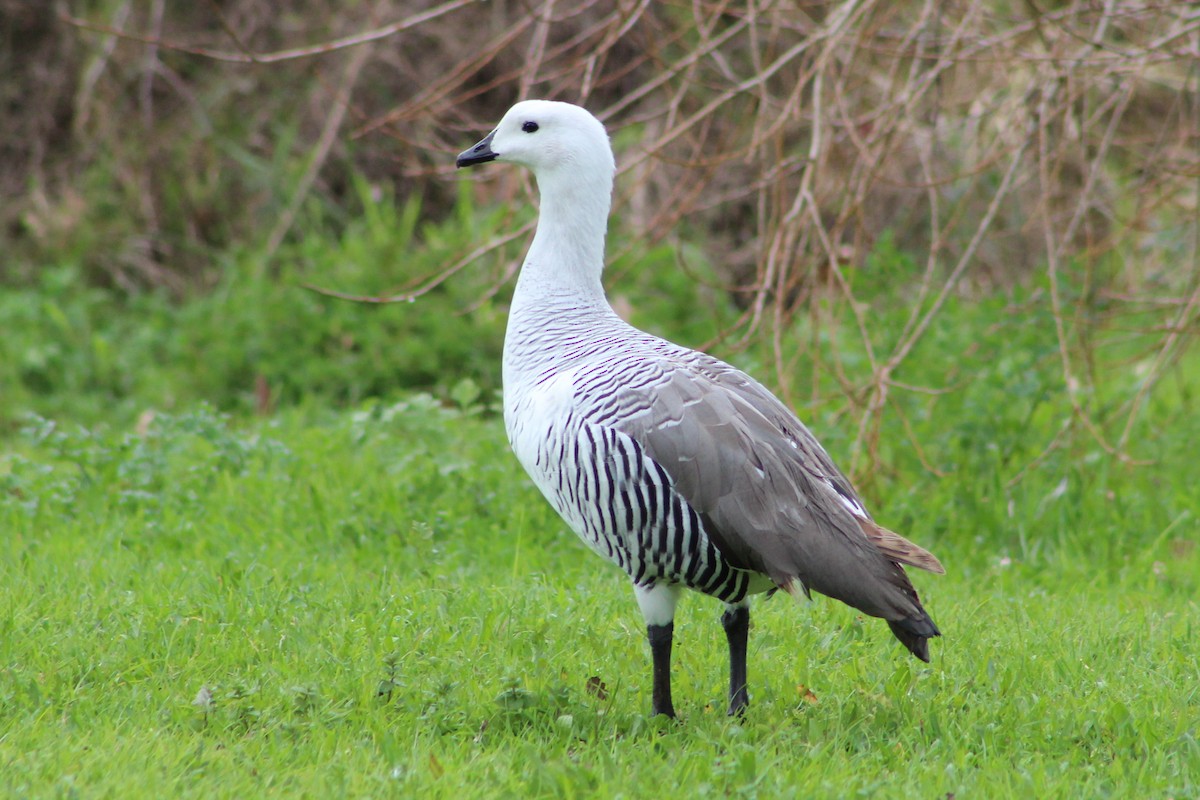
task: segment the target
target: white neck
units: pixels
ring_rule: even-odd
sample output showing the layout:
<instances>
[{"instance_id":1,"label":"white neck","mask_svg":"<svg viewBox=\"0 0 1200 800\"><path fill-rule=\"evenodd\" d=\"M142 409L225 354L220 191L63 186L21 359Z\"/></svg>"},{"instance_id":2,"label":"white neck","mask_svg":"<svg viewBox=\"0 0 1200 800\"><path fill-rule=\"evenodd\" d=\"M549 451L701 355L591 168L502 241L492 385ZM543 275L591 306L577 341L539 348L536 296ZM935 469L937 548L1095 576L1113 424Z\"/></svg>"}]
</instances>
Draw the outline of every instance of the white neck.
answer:
<instances>
[{"instance_id":1,"label":"white neck","mask_svg":"<svg viewBox=\"0 0 1200 800\"><path fill-rule=\"evenodd\" d=\"M518 314L526 310L538 314L548 306L590 307L598 305L608 309L601 280L604 261L605 237L612 190L612 175L581 170L584 174L565 175L565 170L557 170L547 175L539 175L540 213L536 232L518 279L511 313Z\"/></svg>"}]
</instances>

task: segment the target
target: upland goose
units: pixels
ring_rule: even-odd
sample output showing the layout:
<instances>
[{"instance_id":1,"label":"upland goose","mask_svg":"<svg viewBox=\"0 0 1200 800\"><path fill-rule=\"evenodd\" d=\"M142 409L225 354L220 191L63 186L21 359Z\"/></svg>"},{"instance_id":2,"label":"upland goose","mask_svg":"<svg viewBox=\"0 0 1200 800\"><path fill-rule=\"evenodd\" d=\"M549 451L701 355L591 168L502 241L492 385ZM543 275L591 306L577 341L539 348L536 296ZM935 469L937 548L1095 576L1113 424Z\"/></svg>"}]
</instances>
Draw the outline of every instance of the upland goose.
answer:
<instances>
[{"instance_id":1,"label":"upland goose","mask_svg":"<svg viewBox=\"0 0 1200 800\"><path fill-rule=\"evenodd\" d=\"M604 126L586 110L567 103L533 100L515 104L490 134L457 157L458 168L504 160L533 170L541 199L537 229L514 290L503 353L503 404L507 435L517 458L556 511L587 545L628 574L646 624L653 663L652 711L674 717L669 679L675 605L684 586L724 602L722 619L730 654L729 714L739 714L748 704L746 665L750 596L781 589L796 597L814 590L883 620L914 656L929 661L928 639L941 633L920 602L902 564L940 573L945 570L932 554L874 522L850 483L798 417L752 377L714 357L670 343L628 325L609 307L600 278L616 163Z\"/></svg>"}]
</instances>

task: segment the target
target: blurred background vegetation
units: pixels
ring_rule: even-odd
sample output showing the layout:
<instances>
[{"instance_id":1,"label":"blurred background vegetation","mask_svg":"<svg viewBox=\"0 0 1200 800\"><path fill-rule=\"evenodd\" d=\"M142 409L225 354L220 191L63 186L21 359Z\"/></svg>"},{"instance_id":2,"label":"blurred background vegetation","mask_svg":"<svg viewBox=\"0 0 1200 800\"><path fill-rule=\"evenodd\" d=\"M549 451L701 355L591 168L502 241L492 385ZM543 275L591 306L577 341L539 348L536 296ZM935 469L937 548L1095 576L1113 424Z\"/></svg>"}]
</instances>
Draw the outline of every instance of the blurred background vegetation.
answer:
<instances>
[{"instance_id":1,"label":"blurred background vegetation","mask_svg":"<svg viewBox=\"0 0 1200 800\"><path fill-rule=\"evenodd\" d=\"M973 447L1008 480L1053 458L1135 460L1192 408L1200 367L1190 349L1200 315L1200 8L1138 0L1023 2L647 2L643 0L350 1L0 0L0 436L30 411L95 424L128 425L148 410L170 410L203 401L245 415L296 404L349 405L418 388L457 404L490 403L497 387L505 307L534 216L530 176L505 167L455 174L452 157L490 129L514 100L538 96L584 104L609 124L620 166L607 280L616 306L642 327L738 361L784 393L860 471L904 452L936 474Z\"/></svg>"}]
</instances>

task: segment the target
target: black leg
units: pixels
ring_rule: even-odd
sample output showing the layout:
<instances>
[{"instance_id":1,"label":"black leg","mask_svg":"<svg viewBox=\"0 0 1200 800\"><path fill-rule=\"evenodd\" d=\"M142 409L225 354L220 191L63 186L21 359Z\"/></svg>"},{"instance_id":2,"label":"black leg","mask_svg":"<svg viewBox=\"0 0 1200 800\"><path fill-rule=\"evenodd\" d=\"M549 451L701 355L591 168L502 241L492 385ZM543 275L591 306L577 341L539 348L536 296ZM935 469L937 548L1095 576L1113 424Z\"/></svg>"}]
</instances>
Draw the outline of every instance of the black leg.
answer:
<instances>
[{"instance_id":1,"label":"black leg","mask_svg":"<svg viewBox=\"0 0 1200 800\"><path fill-rule=\"evenodd\" d=\"M730 661L729 707L728 714L732 716L742 714L748 705L747 678L747 647L749 623L749 608L745 606L733 606L726 609L721 619L728 640Z\"/></svg>"},{"instance_id":2,"label":"black leg","mask_svg":"<svg viewBox=\"0 0 1200 800\"><path fill-rule=\"evenodd\" d=\"M673 635L673 622L663 625L647 625L647 631L652 654L653 668L652 712L655 716L661 714L671 718L675 718L675 712L672 704L670 678L670 665Z\"/></svg>"}]
</instances>

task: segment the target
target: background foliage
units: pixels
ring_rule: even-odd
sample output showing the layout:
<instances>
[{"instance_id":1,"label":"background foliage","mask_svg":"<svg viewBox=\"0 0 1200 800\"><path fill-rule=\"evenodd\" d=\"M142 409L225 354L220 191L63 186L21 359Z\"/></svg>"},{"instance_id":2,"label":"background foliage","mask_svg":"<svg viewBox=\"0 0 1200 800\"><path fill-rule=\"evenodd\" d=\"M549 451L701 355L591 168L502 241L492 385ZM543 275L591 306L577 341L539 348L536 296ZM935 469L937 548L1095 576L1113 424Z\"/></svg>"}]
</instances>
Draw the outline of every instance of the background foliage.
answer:
<instances>
[{"instance_id":1,"label":"background foliage","mask_svg":"<svg viewBox=\"0 0 1200 800\"><path fill-rule=\"evenodd\" d=\"M528 216L528 177L512 170L488 170L465 195L449 161L520 96L546 96L586 103L611 125L622 169L614 226L618 233L610 279L636 312L658 302L641 255L660 241L709 288L697 344L736 330L724 353L757 341L772 352L758 359L793 402L849 398L857 431L854 452L875 460L881 417L912 401L909 360L952 296L979 298L1037 286L1027 308L1059 360L1060 388L1071 399L1067 435L1091 437L1115 458L1137 459L1137 423L1147 400L1191 342L1200 308L1197 212L1200 20L1189 5L1138 2L1026 4L952 2L668 3L545 0L539 3L260 2L175 6L162 1L96 0L71 4L4 4L6 125L1 177L4 284L38 291L45 266L67 267L83 294L102 287L121 310L146 298L221 297L269 308L271 287L305 282L349 294L422 298L421 322L389 323L388 337L419 332L433 354L383 380L367 371L362 387L258 356L253 334L243 355L240 325L219 326L230 342L204 342L232 372L195 389L225 408L254 392L292 399L309 390L349 399L398 387L495 379L481 370L495 348L506 283L519 261ZM345 331L360 314L280 290L292 308L276 318L306 355L371 349ZM28 365L8 397L40 395L55 355L18 343L4 360ZM428 326L463 310L481 356ZM884 302L910 310L897 336L871 323ZM855 348L866 362L847 366L840 351L820 352L821 337ZM1106 379L1133 369L1139 376L1114 397ZM427 222L453 221L439 240ZM319 331L305 307L330 323Z\"/></svg>"}]
</instances>

